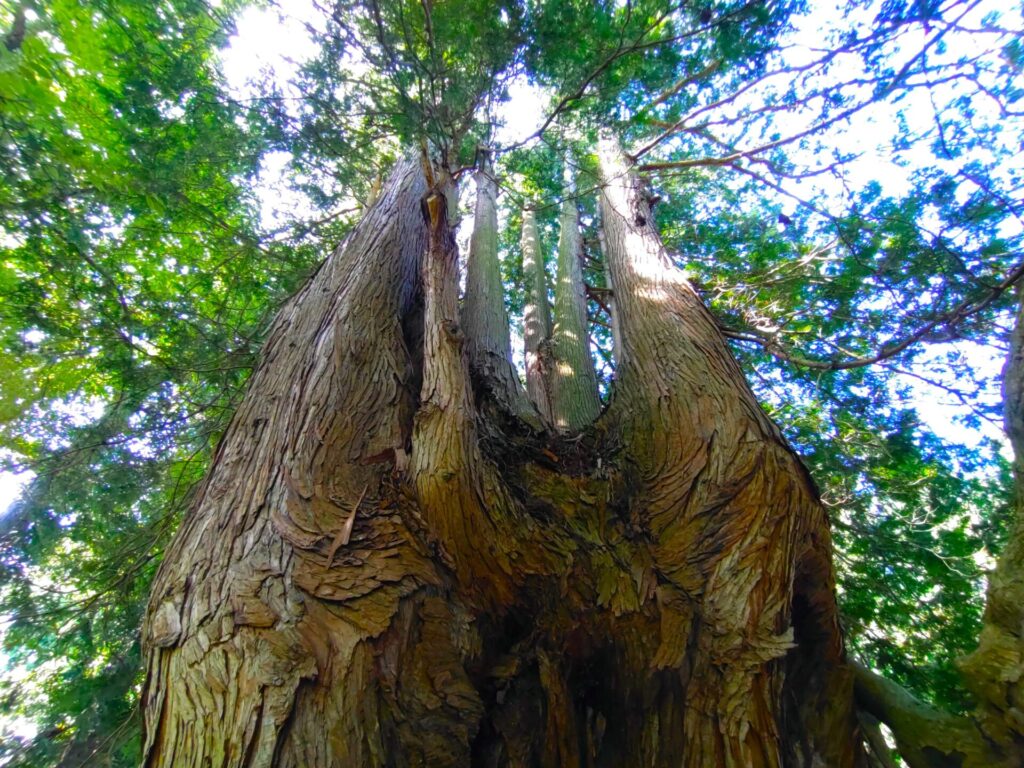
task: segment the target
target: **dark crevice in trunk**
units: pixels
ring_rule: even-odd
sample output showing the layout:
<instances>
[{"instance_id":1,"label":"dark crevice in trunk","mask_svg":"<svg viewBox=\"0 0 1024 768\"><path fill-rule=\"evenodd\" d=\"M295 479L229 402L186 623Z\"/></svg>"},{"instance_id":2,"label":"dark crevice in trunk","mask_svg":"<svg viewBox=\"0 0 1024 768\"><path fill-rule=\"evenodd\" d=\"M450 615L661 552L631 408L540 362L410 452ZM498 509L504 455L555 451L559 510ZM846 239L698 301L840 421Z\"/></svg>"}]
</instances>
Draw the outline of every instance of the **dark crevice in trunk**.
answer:
<instances>
[{"instance_id":1,"label":"dark crevice in trunk","mask_svg":"<svg viewBox=\"0 0 1024 768\"><path fill-rule=\"evenodd\" d=\"M406 378L403 382L407 405L400 416L403 436L403 450L407 453L411 452L413 425L414 418L421 405L420 398L422 386L424 358L424 299L422 287L422 280L418 278L416 292L407 311L402 318L402 337L409 361Z\"/></svg>"}]
</instances>

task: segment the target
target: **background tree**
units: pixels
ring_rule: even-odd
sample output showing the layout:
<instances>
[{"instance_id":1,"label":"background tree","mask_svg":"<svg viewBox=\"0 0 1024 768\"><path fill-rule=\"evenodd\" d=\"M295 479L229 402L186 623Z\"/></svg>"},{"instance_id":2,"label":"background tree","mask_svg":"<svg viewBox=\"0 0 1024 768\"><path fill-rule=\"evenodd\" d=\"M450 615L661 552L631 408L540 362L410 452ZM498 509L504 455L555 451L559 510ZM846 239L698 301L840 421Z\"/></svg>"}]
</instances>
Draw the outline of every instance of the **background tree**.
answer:
<instances>
[{"instance_id":1,"label":"background tree","mask_svg":"<svg viewBox=\"0 0 1024 768\"><path fill-rule=\"evenodd\" d=\"M1016 273L1016 177L1000 168L999 150L1013 130L1017 44L999 20L971 18L972 4L930 9L885 6L873 18L869 34L846 34L827 52L798 65L774 55L792 9L743 5L701 8L544 4L487 8L458 4L336 5L320 42L322 54L304 69L299 107L272 89L247 109L207 90L208 106L249 120L208 119L200 147L235 161L273 145L289 148L327 218L368 198L401 147L427 138L438 151L437 177L459 177L481 142L491 143L491 116L504 87L522 72L553 90L552 105L537 139L555 145L550 152L498 146L498 178L523 181L501 197L513 209L534 196L544 239L558 205L565 136L581 135L579 201L585 223L593 220L599 172L590 159L598 126L612 126L658 181L657 222L741 353L755 389L802 451L830 503L846 566L844 592L854 643L875 663L934 702L965 706L949 662L977 636L980 572L970 556L999 539L1000 515L987 512L1005 497L1005 479L970 472L992 463L983 451L956 450L928 437L891 387L898 370L936 380L986 415L956 358L921 364L927 342L998 337ZM35 376L32 347L56 370L70 369L61 386L24 397L22 379L11 377L12 415L7 444L44 470L8 533L10 646L33 652L43 676L47 659L74 659L81 672L71 700L45 699L57 730L35 748L110 748L104 731L125 713L90 711L81 698L113 658L131 668L137 601L108 599L111 584L144 592L149 570L128 557L112 558L113 507L145 547L139 560L149 564L176 520L155 515L206 465L202 442L223 431L236 393L274 306L314 258L310 230L346 226L355 216L298 224L289 234L259 232L249 206L232 201L242 177L228 173L224 197L201 202L218 217L197 222L195 196L159 196L136 205L67 267L76 276L101 253L109 276L89 277L110 293L111 318L126 305L134 325L127 345L117 329L88 338L71 319L61 333L12 313L8 349ZM917 174L903 199L887 199L879 186L851 192L851 213L810 200L779 218L780 195L793 194L788 178L843 173L848 157L804 153L863 110L925 92L934 104L934 128L904 132L893 151L931 144L939 157ZM63 65L77 50L51 41L82 35L83 12L56 7L31 20L11 62L85 88L94 82ZM357 477L351 494L291 489L317 510L287 514L334 525L322 554L333 574L368 508ZM154 271L165 270L170 222L179 222L197 241L194 271L208 282L202 289L170 280L182 307L152 291ZM42 145L91 146L59 124L64 108L50 108L61 87L4 103L4 117L34 108L21 130L51 133ZM36 281L47 296L65 245L47 251L41 238L11 245L16 265L11 290ZM114 40L111 59L94 66L131 72L124 41L149 40L179 67L179 45L159 48L175 35L199 41L196 32L159 30L176 17L164 8L142 33ZM111 135L95 145L189 121L170 107L189 90L178 81L176 96L134 123L115 105ZM127 377L123 403L98 363L133 345L148 377ZM146 151L120 175L138 185L176 178L168 169L150 175L154 156L170 157L188 132L171 130L165 155ZM607 323L596 232L584 238L593 319ZM249 261L236 256L237 276L219 282L215 237L235 243L248 230ZM557 699L561 646L536 655L537 684ZM137 16L106 5L88 18L100 41ZM224 167L191 151L180 172L207 193L210 170ZM942 45L967 31L993 48L942 59ZM150 250L131 250L134 224L149 215L162 240ZM455 428L460 445L494 451L487 432L466 421ZM227 357L240 337L212 334L224 317L237 317L248 356ZM75 610L83 599L119 618L118 633ZM99 185L88 200L99 207L130 197L124 189ZM423 496L444 472L414 462L417 490ZM75 302L18 303L51 321ZM816 78L856 59L861 67L845 84ZM55 401L68 402L63 424L27 405ZM806 126L780 130L772 118L781 113L808 117ZM122 676L126 697L97 693L88 702L130 701L131 677ZM49 156L36 167L41 188L60 165ZM255 605L231 608L243 621L268 621ZM176 330L187 318L205 329L206 343ZM415 610L428 628L440 621L429 599ZM202 353L211 364L178 376L173 370ZM438 287L446 323L456 320L443 278ZM208 78L210 63L199 43L192 71ZM78 153L65 162L77 178L91 169ZM494 487L495 477L476 467L466 481ZM31 196L11 182L10 211ZM600 724L584 711L577 729L595 733ZM183 415L176 427L155 431L170 412ZM45 591L51 583L74 583L72 595ZM498 576L511 567L492 556L487 571ZM433 375L459 380L452 360ZM522 520L511 513L495 530L515 529ZM475 519L473 498L460 500L466 520ZM417 392L415 356L404 385ZM388 442L386 424L364 449ZM986 121L981 102L997 105L996 120ZM376 396L403 399L387 383ZM595 323L595 340L607 346L608 333ZM82 629L77 635L63 629L71 615ZM6 231L30 230L15 216ZM98 303L76 306L90 320ZM983 145L995 151L985 159L970 150ZM163 368L148 345L167 351ZM537 575L559 566L536 561ZM102 470L118 482L92 482ZM567 462L558 444L544 450ZM507 578L491 585L500 600ZM895 48L914 34L921 44ZM423 421L417 429L453 429ZM148 51L139 67L161 59ZM160 81L146 70L138 82ZM402 344L392 348L401 370Z\"/></svg>"}]
</instances>

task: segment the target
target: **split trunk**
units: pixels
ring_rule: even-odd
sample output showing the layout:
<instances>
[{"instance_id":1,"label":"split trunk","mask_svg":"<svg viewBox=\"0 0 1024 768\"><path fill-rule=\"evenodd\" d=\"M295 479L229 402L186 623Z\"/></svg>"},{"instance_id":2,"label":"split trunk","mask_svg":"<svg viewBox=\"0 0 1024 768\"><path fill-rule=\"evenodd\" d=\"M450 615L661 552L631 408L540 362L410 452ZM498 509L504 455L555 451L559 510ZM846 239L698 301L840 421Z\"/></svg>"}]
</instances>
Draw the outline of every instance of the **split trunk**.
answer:
<instances>
[{"instance_id":1,"label":"split trunk","mask_svg":"<svg viewBox=\"0 0 1024 768\"><path fill-rule=\"evenodd\" d=\"M364 220L278 316L244 400L155 581L146 628L145 765L151 768L349 766L832 766L843 768L865 764L835 609L828 523L805 470L753 398L711 317L665 253L631 169L613 143L604 143L601 212L620 335L614 400L601 416L562 435L525 422L505 395L503 349L474 365L481 348L459 321L457 259L449 211L454 189L446 173L410 158L399 163Z\"/></svg>"}]
</instances>

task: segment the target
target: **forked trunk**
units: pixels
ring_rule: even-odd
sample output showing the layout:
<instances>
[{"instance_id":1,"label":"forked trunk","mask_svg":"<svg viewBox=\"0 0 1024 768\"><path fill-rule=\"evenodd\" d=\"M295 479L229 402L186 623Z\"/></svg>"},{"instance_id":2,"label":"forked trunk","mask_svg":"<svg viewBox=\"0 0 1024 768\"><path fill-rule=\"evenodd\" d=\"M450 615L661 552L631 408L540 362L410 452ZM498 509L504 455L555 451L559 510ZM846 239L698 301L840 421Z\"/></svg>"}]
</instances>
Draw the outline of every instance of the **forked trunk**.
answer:
<instances>
[{"instance_id":1,"label":"forked trunk","mask_svg":"<svg viewBox=\"0 0 1024 768\"><path fill-rule=\"evenodd\" d=\"M501 399L495 371L470 367L465 329L457 322L457 256L448 210L455 195L445 170L401 161L363 221L279 315L245 398L156 580L146 626L145 765L184 768L207 766L701 766L856 766L862 759L836 619L827 522L806 473L757 405L710 317L664 253L630 169L613 143L601 149L607 181L601 203L622 348L615 399L608 412L581 436L550 440L510 418L483 420L488 398Z\"/></svg>"}]
</instances>

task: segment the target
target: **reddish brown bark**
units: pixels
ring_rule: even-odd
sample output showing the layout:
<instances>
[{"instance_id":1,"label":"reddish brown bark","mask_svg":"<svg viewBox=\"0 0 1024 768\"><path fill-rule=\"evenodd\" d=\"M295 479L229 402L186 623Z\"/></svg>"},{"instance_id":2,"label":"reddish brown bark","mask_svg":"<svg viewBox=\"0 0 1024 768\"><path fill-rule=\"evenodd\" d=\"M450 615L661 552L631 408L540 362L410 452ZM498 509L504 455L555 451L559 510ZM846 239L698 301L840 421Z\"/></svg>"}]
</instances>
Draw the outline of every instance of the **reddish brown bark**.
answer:
<instances>
[{"instance_id":1,"label":"reddish brown bark","mask_svg":"<svg viewBox=\"0 0 1024 768\"><path fill-rule=\"evenodd\" d=\"M607 145L602 213L622 338L616 398L608 413L580 437L549 442L514 419L482 419L495 389L471 370L457 311L457 259L448 211L454 196L446 171L402 161L361 224L279 316L242 406L220 447L211 471L157 578L146 626L145 757L146 766L697 766L858 765L857 729L836 619L826 520L804 470L754 401L713 322L665 255L623 156Z\"/></svg>"}]
</instances>

